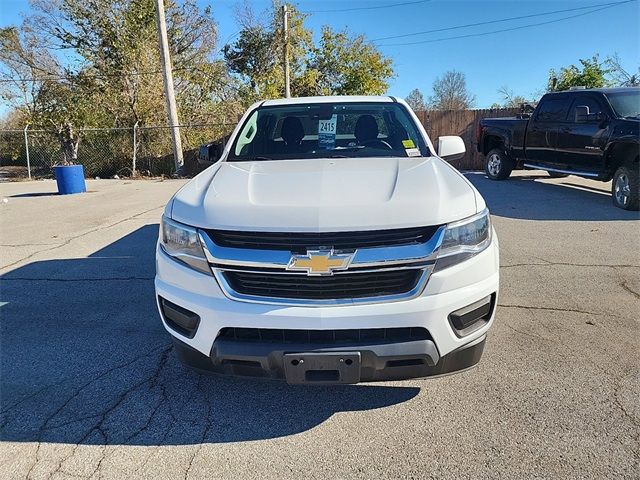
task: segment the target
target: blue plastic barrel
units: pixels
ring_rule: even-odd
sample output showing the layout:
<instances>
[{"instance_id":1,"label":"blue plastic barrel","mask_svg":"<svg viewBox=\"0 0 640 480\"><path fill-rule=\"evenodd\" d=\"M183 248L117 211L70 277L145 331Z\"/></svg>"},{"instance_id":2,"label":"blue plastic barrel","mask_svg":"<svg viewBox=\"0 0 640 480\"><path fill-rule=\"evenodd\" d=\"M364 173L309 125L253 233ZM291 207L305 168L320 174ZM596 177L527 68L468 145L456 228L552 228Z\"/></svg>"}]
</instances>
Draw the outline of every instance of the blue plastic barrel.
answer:
<instances>
[{"instance_id":1,"label":"blue plastic barrel","mask_svg":"<svg viewBox=\"0 0 640 480\"><path fill-rule=\"evenodd\" d=\"M84 175L84 170L83 165L71 165L67 166L54 166L53 168L55 175L58 189L58 193L62 195L86 192L86 185Z\"/></svg>"}]
</instances>

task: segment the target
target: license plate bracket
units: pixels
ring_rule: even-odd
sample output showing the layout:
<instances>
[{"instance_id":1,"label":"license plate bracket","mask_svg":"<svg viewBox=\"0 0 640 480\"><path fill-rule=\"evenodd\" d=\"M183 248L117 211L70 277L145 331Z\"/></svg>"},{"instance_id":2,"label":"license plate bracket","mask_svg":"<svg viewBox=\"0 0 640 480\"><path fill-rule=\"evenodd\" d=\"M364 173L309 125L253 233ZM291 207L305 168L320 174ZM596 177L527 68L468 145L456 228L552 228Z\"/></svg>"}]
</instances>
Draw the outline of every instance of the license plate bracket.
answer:
<instances>
[{"instance_id":1,"label":"license plate bracket","mask_svg":"<svg viewBox=\"0 0 640 480\"><path fill-rule=\"evenodd\" d=\"M361 359L360 352L320 352L318 353L290 353L283 356L284 363L285 377L289 384L354 384L360 382L360 369Z\"/></svg>"}]
</instances>

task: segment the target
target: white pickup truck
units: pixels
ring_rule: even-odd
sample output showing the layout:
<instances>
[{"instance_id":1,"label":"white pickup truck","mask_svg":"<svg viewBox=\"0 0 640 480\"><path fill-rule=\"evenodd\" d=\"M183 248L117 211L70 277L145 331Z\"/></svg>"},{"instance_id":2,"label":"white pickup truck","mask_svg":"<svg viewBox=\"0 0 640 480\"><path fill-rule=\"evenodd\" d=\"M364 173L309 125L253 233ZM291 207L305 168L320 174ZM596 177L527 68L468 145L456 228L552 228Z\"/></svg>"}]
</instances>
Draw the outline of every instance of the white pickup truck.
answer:
<instances>
[{"instance_id":1,"label":"white pickup truck","mask_svg":"<svg viewBox=\"0 0 640 480\"><path fill-rule=\"evenodd\" d=\"M462 156L466 150L460 137L439 137L436 150L414 113L403 101L392 97L353 96L300 98L262 101L252 106L244 115L225 146L214 144L201 147L200 160L213 164L182 187L168 203L163 215L157 251L156 298L163 323L172 337L179 359L196 369L222 373L285 379L290 383L350 383L440 375L472 367L480 360L488 331L495 315L499 282L498 242L483 198L464 176L445 161Z\"/></svg>"}]
</instances>

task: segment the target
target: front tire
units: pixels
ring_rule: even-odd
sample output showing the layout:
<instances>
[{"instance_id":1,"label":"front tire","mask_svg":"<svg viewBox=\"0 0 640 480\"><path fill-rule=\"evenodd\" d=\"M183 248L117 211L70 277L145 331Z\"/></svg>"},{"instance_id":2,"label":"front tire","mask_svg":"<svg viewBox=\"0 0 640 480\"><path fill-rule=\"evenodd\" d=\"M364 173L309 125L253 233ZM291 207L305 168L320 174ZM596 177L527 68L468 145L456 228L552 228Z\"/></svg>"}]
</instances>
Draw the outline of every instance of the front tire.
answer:
<instances>
[{"instance_id":1,"label":"front tire","mask_svg":"<svg viewBox=\"0 0 640 480\"><path fill-rule=\"evenodd\" d=\"M489 151L486 156L485 161L485 172L488 178L494 180L505 180L509 177L514 167L513 160L508 155L504 149L498 148Z\"/></svg>"},{"instance_id":2,"label":"front tire","mask_svg":"<svg viewBox=\"0 0 640 480\"><path fill-rule=\"evenodd\" d=\"M639 171L625 166L621 166L616 171L612 180L612 199L615 206L623 209L636 211L640 209L640 178Z\"/></svg>"}]
</instances>

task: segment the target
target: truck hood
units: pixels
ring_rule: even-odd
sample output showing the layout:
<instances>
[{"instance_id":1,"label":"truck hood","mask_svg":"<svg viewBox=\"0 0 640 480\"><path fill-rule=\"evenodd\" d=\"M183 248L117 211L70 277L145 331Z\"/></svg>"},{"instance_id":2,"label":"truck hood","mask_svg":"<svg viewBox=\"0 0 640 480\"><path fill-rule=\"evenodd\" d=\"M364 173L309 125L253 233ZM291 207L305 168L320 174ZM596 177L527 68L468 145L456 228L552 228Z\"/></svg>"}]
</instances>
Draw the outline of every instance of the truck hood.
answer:
<instances>
[{"instance_id":1,"label":"truck hood","mask_svg":"<svg viewBox=\"0 0 640 480\"><path fill-rule=\"evenodd\" d=\"M295 160L245 162L222 162L207 169L184 186L175 196L170 210L173 220L197 227L235 230L292 231L308 232L386 229L441 224L473 215L478 209L475 190L461 174L437 157L424 158L370 158Z\"/></svg>"}]
</instances>

